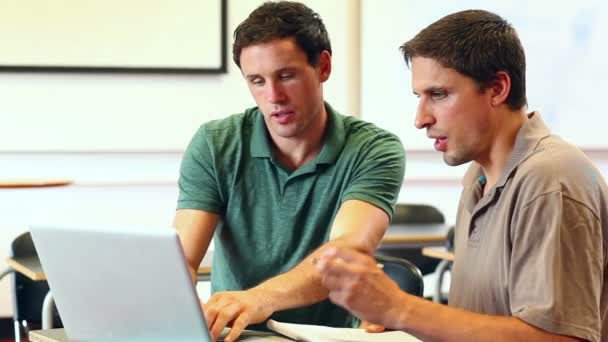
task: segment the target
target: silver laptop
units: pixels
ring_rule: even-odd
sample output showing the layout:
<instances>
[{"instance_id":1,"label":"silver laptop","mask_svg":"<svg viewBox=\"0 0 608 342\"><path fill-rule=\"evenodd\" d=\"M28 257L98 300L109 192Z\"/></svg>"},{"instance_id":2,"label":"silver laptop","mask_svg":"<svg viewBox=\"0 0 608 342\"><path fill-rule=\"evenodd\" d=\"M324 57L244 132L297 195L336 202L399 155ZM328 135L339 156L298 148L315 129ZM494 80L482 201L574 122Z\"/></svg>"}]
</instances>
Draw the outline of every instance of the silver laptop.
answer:
<instances>
[{"instance_id":1,"label":"silver laptop","mask_svg":"<svg viewBox=\"0 0 608 342\"><path fill-rule=\"evenodd\" d=\"M192 282L176 232L171 228L146 228L118 226L31 226L30 231L69 341L211 341L195 288Z\"/></svg>"}]
</instances>

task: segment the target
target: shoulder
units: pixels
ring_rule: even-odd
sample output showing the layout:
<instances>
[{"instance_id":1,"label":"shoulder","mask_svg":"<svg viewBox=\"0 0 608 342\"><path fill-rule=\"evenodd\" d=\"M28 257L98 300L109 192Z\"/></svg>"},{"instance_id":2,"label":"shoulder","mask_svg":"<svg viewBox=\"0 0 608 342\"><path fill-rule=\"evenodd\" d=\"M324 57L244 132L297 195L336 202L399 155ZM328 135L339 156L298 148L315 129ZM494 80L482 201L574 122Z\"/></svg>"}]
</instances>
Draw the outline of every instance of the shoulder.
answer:
<instances>
[{"instance_id":1,"label":"shoulder","mask_svg":"<svg viewBox=\"0 0 608 342\"><path fill-rule=\"evenodd\" d=\"M399 152L403 152L403 146L400 139L396 135L369 122L350 116L338 115L344 126L345 138L347 146L356 146L360 148L361 146L372 147L376 146L378 147L393 148Z\"/></svg>"},{"instance_id":2,"label":"shoulder","mask_svg":"<svg viewBox=\"0 0 608 342\"><path fill-rule=\"evenodd\" d=\"M259 113L256 107L248 109L242 113L233 114L221 119L213 120L205 123L199 128L199 132L208 135L216 135L230 137L247 127L252 126Z\"/></svg>"},{"instance_id":3,"label":"shoulder","mask_svg":"<svg viewBox=\"0 0 608 342\"><path fill-rule=\"evenodd\" d=\"M190 146L196 146L202 144L206 144L210 146L224 145L232 141L237 141L245 137L245 135L250 134L251 129L259 112L256 107L248 109L244 113L233 114L221 119L213 120L207 122L201 125L192 139Z\"/></svg>"},{"instance_id":4,"label":"shoulder","mask_svg":"<svg viewBox=\"0 0 608 342\"><path fill-rule=\"evenodd\" d=\"M514 180L523 195L530 201L540 196L555 192L559 192L563 197L574 201L591 208L597 206L597 199L595 195L598 191L605 192L605 184L599 181L602 177L588 157L577 147L564 141L558 136L552 135L542 140L535 149L525 159L517 169Z\"/></svg>"}]
</instances>

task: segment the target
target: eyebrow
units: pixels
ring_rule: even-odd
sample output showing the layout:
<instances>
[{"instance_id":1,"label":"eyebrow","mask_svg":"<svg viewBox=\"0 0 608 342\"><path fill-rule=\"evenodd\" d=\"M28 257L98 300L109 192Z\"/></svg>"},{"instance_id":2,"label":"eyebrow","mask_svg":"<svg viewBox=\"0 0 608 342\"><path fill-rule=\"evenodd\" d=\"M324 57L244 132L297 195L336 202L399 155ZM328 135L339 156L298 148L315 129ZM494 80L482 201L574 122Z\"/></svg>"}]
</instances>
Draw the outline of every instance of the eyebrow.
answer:
<instances>
[{"instance_id":1,"label":"eyebrow","mask_svg":"<svg viewBox=\"0 0 608 342\"><path fill-rule=\"evenodd\" d=\"M425 88L422 92L425 94L429 94L437 92L444 92L448 90L444 87L438 86L430 86L432 87ZM420 95L415 91L413 91L414 96L415 95Z\"/></svg>"},{"instance_id":2,"label":"eyebrow","mask_svg":"<svg viewBox=\"0 0 608 342\"><path fill-rule=\"evenodd\" d=\"M273 70L273 74L279 74L285 72L296 72L297 70L297 68L292 66L287 66L274 71ZM252 80L256 78L261 77L261 75L257 74L248 74L250 75L245 75L245 78L249 80Z\"/></svg>"}]
</instances>

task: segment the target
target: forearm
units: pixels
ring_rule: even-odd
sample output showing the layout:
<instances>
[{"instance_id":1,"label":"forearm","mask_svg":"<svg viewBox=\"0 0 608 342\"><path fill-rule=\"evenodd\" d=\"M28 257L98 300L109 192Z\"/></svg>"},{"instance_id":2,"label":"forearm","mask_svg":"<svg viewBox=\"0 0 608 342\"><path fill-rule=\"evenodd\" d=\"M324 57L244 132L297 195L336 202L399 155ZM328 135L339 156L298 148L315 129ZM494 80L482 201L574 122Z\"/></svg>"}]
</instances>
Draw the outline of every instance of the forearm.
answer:
<instances>
[{"instance_id":1,"label":"forearm","mask_svg":"<svg viewBox=\"0 0 608 342\"><path fill-rule=\"evenodd\" d=\"M177 231L187 264L192 281L196 284L198 276L197 274L199 265L207 251L213 235L219 216L216 214L199 210L189 210L183 209L177 211L173 224Z\"/></svg>"},{"instance_id":2,"label":"forearm","mask_svg":"<svg viewBox=\"0 0 608 342\"><path fill-rule=\"evenodd\" d=\"M515 317L484 315L446 306L403 293L398 300L402 309L392 317L397 317L392 328L403 330L416 336L425 341L458 341L462 340L473 341L571 341L575 340L568 337L548 333L529 324Z\"/></svg>"},{"instance_id":3,"label":"forearm","mask_svg":"<svg viewBox=\"0 0 608 342\"><path fill-rule=\"evenodd\" d=\"M320 277L314 269L313 260L315 257L316 253L312 253L293 269L287 272L271 278L255 287L250 290L261 293L274 312L296 307L307 306L321 301L327 298L329 292L322 286Z\"/></svg>"},{"instance_id":4,"label":"forearm","mask_svg":"<svg viewBox=\"0 0 608 342\"><path fill-rule=\"evenodd\" d=\"M268 301L267 305L271 306L275 312L296 307L305 306L320 302L328 297L328 290L322 285L321 278L314 265L314 261L325 249L335 246L352 246L352 241L346 240L342 238L338 238L328 242L303 259L296 267L289 271L269 279L250 290L261 292ZM356 246L359 251L363 248Z\"/></svg>"}]
</instances>

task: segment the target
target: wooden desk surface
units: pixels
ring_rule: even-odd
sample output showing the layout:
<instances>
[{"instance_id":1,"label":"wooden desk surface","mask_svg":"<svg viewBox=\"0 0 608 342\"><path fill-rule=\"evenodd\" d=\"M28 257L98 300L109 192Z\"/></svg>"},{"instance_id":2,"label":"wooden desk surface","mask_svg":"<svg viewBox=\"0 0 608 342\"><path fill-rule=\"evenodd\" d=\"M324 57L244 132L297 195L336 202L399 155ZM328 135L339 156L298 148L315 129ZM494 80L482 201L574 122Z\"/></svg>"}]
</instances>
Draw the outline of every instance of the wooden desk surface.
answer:
<instances>
[{"instance_id":1,"label":"wooden desk surface","mask_svg":"<svg viewBox=\"0 0 608 342\"><path fill-rule=\"evenodd\" d=\"M72 180L62 179L5 179L0 181L0 188L24 188L45 187L49 187L64 186L72 184L73 182Z\"/></svg>"},{"instance_id":2,"label":"wooden desk surface","mask_svg":"<svg viewBox=\"0 0 608 342\"><path fill-rule=\"evenodd\" d=\"M20 273L35 281L46 280L46 276L43 270L39 260L37 257L17 257L13 258L7 258L6 263Z\"/></svg>"},{"instance_id":3,"label":"wooden desk surface","mask_svg":"<svg viewBox=\"0 0 608 342\"><path fill-rule=\"evenodd\" d=\"M429 257L445 260L452 261L454 261L454 255L453 251L448 251L447 248L443 247L426 247L422 249L422 254Z\"/></svg>"},{"instance_id":4,"label":"wooden desk surface","mask_svg":"<svg viewBox=\"0 0 608 342\"><path fill-rule=\"evenodd\" d=\"M44 330L30 331L29 336L29 340L33 342L61 342L68 341L67 337L65 333L64 329L47 329L49 330Z\"/></svg>"},{"instance_id":5,"label":"wooden desk surface","mask_svg":"<svg viewBox=\"0 0 608 342\"><path fill-rule=\"evenodd\" d=\"M446 224L400 224L398 225L390 225L381 243L381 247L395 247L399 248L416 247L421 247L442 244L446 241L448 231L450 226Z\"/></svg>"}]
</instances>

